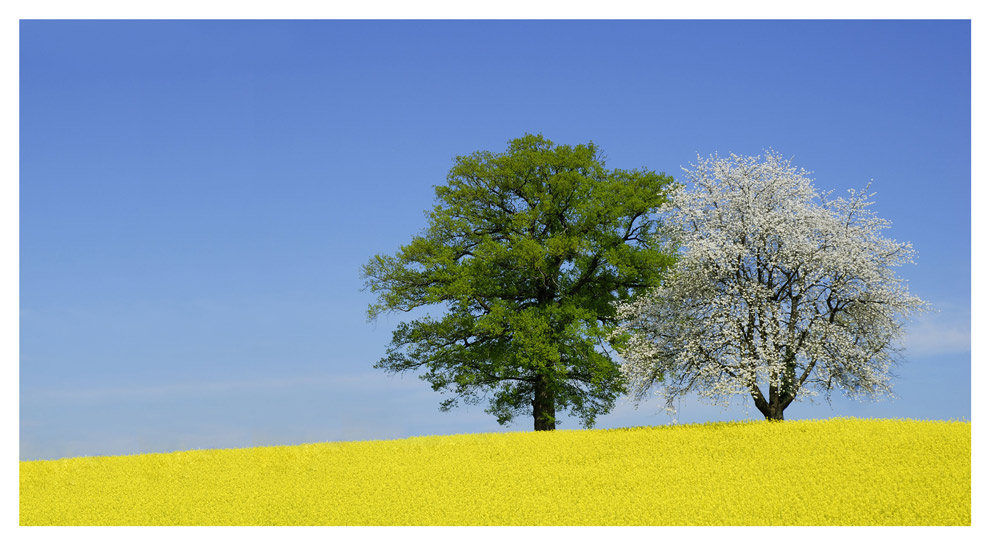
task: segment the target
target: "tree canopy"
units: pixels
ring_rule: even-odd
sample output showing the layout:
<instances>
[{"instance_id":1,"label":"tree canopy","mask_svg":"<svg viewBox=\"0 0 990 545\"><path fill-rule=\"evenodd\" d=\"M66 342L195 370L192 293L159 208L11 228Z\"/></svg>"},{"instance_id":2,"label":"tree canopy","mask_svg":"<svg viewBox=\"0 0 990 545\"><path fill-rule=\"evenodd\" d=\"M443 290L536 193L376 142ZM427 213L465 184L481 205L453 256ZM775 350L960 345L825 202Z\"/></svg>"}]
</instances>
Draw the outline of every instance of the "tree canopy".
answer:
<instances>
[{"instance_id":1,"label":"tree canopy","mask_svg":"<svg viewBox=\"0 0 990 545\"><path fill-rule=\"evenodd\" d=\"M850 197L833 199L813 187L805 171L794 168L778 154L770 152L764 157L699 158L699 164L688 172L687 184L673 193L663 212L666 243L685 250L664 284L637 300L619 304L622 323L615 336L625 340L620 350L624 373L640 400L657 387L671 405L674 399L693 391L704 397L725 401L735 393L751 397L759 411L769 420L783 420L783 412L794 399L837 389L853 397L891 394L891 373L906 316L927 309L927 303L909 293L905 282L896 276L893 268L912 261L913 251L909 243L899 243L881 235L890 224L869 210L871 193L850 190Z\"/></svg>"},{"instance_id":2,"label":"tree canopy","mask_svg":"<svg viewBox=\"0 0 990 545\"><path fill-rule=\"evenodd\" d=\"M444 185L435 186L436 205L428 214L428 226L393 255L375 255L363 268L366 288L377 294L377 302L369 306L369 319L385 313L441 304L444 315L410 320L397 325L386 354L375 367L394 373L421 369L433 389L451 394L440 406L445 411L461 401L475 403L488 399L488 412L504 425L520 414L533 414L535 430L555 429L558 410L568 409L588 427L613 407L616 397L625 392L624 379L606 341L616 324L616 304L657 285L675 257L657 246L658 221L656 213L673 181L670 176L646 170L606 170L603 154L594 143L572 146L554 144L540 135L527 135L511 141L503 154L484 151L457 157Z\"/></svg>"}]
</instances>

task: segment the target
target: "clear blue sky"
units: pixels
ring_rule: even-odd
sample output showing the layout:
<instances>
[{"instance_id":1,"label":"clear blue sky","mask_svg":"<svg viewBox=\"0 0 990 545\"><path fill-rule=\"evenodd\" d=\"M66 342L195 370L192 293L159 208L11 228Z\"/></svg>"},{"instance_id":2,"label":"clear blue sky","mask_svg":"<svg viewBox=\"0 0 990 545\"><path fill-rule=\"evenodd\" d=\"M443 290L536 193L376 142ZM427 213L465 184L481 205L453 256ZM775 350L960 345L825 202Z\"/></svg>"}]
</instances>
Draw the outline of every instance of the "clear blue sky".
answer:
<instances>
[{"instance_id":1,"label":"clear blue sky","mask_svg":"<svg viewBox=\"0 0 990 545\"><path fill-rule=\"evenodd\" d=\"M610 168L649 168L676 176L700 154L757 154L770 146L814 173L816 186L841 192L874 181L877 212L894 223L888 235L915 244L918 264L900 269L912 291L941 310L911 325L894 401L794 404L786 412L787 419L841 416L971 419L970 376L970 24L966 21L666 21L284 21L280 22L25 21L20 24L20 459L532 429L531 418L501 428L479 405L439 413L442 396L412 375L391 377L374 368L401 316L366 323L365 311L374 296L361 290L360 266L376 253L392 253L426 225L424 215L457 154L504 149L507 141L531 131L568 145L593 141L604 149ZM760 418L744 398L726 410L688 399L681 405L680 422ZM653 402L636 409L624 401L598 427L666 424ZM578 428L576 419L564 417L563 428Z\"/></svg>"}]
</instances>

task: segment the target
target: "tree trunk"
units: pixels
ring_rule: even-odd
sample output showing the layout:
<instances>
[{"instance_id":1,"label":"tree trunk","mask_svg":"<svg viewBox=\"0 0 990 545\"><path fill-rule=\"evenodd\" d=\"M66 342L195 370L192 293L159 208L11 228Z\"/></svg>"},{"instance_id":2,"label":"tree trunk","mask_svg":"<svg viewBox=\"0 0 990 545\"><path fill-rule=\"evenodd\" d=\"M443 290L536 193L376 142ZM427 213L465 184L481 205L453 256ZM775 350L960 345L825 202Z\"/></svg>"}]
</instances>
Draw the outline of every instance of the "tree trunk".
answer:
<instances>
[{"instance_id":1,"label":"tree trunk","mask_svg":"<svg viewBox=\"0 0 990 545\"><path fill-rule=\"evenodd\" d=\"M766 419L768 421L783 421L784 419L783 413L785 408L781 406L771 406L757 403L757 408Z\"/></svg>"},{"instance_id":2,"label":"tree trunk","mask_svg":"<svg viewBox=\"0 0 990 545\"><path fill-rule=\"evenodd\" d=\"M788 390L778 387L771 382L768 392L768 400L764 399L760 396L754 399L758 408L768 421L784 421L783 411L789 405L793 398L789 394Z\"/></svg>"},{"instance_id":3,"label":"tree trunk","mask_svg":"<svg viewBox=\"0 0 990 545\"><path fill-rule=\"evenodd\" d=\"M784 416L783 414L785 406L781 405L771 405L764 403L757 402L756 405L758 409L767 421L784 421Z\"/></svg>"},{"instance_id":4,"label":"tree trunk","mask_svg":"<svg viewBox=\"0 0 990 545\"><path fill-rule=\"evenodd\" d=\"M553 396L544 377L539 376L535 382L535 387L534 398L532 404L533 408L534 426L534 431L546 431L555 429L555 408Z\"/></svg>"},{"instance_id":5,"label":"tree trunk","mask_svg":"<svg viewBox=\"0 0 990 545\"><path fill-rule=\"evenodd\" d=\"M784 421L783 413L790 401L786 399L782 399L777 394L775 388L771 387L770 391L771 395L771 402L768 402L759 391L753 387L753 398L757 408L768 421Z\"/></svg>"}]
</instances>

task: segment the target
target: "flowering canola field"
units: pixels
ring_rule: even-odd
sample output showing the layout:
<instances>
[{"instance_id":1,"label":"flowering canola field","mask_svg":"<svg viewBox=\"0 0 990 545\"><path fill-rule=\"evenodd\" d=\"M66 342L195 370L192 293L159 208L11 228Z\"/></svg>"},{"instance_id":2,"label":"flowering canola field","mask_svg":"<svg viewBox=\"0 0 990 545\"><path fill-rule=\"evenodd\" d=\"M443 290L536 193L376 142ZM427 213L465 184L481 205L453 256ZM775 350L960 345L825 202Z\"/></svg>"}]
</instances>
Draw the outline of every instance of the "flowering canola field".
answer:
<instances>
[{"instance_id":1,"label":"flowering canola field","mask_svg":"<svg viewBox=\"0 0 990 545\"><path fill-rule=\"evenodd\" d=\"M717 423L621 429L435 436L386 441L349 442L20 462L20 525L971 525L971 425L967 422L834 419L811 421Z\"/></svg>"}]
</instances>

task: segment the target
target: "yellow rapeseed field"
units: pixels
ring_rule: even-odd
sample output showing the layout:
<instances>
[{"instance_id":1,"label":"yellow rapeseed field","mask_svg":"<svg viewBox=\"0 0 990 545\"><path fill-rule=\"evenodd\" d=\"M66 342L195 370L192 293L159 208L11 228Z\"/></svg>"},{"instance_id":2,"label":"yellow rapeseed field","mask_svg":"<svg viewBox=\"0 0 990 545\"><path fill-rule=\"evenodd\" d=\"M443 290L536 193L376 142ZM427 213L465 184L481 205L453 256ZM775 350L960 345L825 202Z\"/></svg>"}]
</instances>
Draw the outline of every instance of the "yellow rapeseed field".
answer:
<instances>
[{"instance_id":1,"label":"yellow rapeseed field","mask_svg":"<svg viewBox=\"0 0 990 545\"><path fill-rule=\"evenodd\" d=\"M401 440L332 443L20 462L20 524L26 525L971 525L971 423L898 420L832 419L815 421L717 423L609 430L534 432L419 437Z\"/></svg>"}]
</instances>

